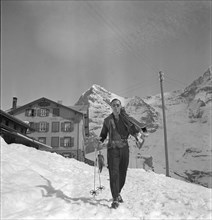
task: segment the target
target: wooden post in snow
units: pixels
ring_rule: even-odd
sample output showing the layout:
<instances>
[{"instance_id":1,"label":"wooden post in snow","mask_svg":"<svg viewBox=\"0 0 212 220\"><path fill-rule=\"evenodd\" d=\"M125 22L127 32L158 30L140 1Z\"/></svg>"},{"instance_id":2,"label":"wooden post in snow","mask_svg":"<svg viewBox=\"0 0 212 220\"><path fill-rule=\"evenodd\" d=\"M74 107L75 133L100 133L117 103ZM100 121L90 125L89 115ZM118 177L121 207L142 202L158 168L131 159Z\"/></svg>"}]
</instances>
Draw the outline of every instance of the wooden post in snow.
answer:
<instances>
[{"instance_id":1,"label":"wooden post in snow","mask_svg":"<svg viewBox=\"0 0 212 220\"><path fill-rule=\"evenodd\" d=\"M164 140L165 148L165 152L166 168L166 176L170 177L169 172L169 168L168 153L167 138L166 123L165 108L164 100L163 87L163 78L164 80L163 75L164 75L160 70L159 75L160 80L161 96L162 102L163 118L164 134Z\"/></svg>"}]
</instances>

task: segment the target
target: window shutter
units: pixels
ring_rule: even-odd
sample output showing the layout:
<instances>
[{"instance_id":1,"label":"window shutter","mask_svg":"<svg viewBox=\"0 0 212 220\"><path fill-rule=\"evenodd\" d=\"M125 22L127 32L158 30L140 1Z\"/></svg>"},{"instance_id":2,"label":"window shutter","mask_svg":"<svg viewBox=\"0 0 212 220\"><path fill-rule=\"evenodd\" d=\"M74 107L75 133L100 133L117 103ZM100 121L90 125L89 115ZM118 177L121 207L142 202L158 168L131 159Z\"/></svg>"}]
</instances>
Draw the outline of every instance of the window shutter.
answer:
<instances>
[{"instance_id":1,"label":"window shutter","mask_svg":"<svg viewBox=\"0 0 212 220\"><path fill-rule=\"evenodd\" d=\"M56 130L56 123L54 122L52 122L51 129L52 132L55 132Z\"/></svg>"},{"instance_id":2,"label":"window shutter","mask_svg":"<svg viewBox=\"0 0 212 220\"><path fill-rule=\"evenodd\" d=\"M36 116L36 112L37 113L35 108L34 110L33 108L33 116Z\"/></svg>"},{"instance_id":3,"label":"window shutter","mask_svg":"<svg viewBox=\"0 0 212 220\"><path fill-rule=\"evenodd\" d=\"M59 124L60 126L59 122L52 122L52 132L59 132Z\"/></svg>"},{"instance_id":4,"label":"window shutter","mask_svg":"<svg viewBox=\"0 0 212 220\"><path fill-rule=\"evenodd\" d=\"M72 137L71 140L71 147L74 147L74 137Z\"/></svg>"},{"instance_id":5,"label":"window shutter","mask_svg":"<svg viewBox=\"0 0 212 220\"><path fill-rule=\"evenodd\" d=\"M41 114L41 110L39 109L37 109L37 116L39 116L40 118Z\"/></svg>"},{"instance_id":6,"label":"window shutter","mask_svg":"<svg viewBox=\"0 0 212 220\"><path fill-rule=\"evenodd\" d=\"M39 132L40 128L40 123L34 123L34 127L35 131Z\"/></svg>"},{"instance_id":7,"label":"window shutter","mask_svg":"<svg viewBox=\"0 0 212 220\"><path fill-rule=\"evenodd\" d=\"M59 110L61 109L57 108L53 108L53 116L59 116L60 115L60 111Z\"/></svg>"},{"instance_id":8,"label":"window shutter","mask_svg":"<svg viewBox=\"0 0 212 220\"><path fill-rule=\"evenodd\" d=\"M48 109L46 109L46 115L48 118L50 110Z\"/></svg>"},{"instance_id":9,"label":"window shutter","mask_svg":"<svg viewBox=\"0 0 212 220\"><path fill-rule=\"evenodd\" d=\"M73 132L74 130L74 123L71 122L70 128L70 132Z\"/></svg>"},{"instance_id":10,"label":"window shutter","mask_svg":"<svg viewBox=\"0 0 212 220\"><path fill-rule=\"evenodd\" d=\"M51 140L51 146L56 148L59 147L59 137L52 137Z\"/></svg>"},{"instance_id":11,"label":"window shutter","mask_svg":"<svg viewBox=\"0 0 212 220\"><path fill-rule=\"evenodd\" d=\"M63 121L61 124L61 131L65 131L65 123Z\"/></svg>"},{"instance_id":12,"label":"window shutter","mask_svg":"<svg viewBox=\"0 0 212 220\"><path fill-rule=\"evenodd\" d=\"M60 146L63 147L64 147L64 138L61 137L60 140Z\"/></svg>"},{"instance_id":13,"label":"window shutter","mask_svg":"<svg viewBox=\"0 0 212 220\"><path fill-rule=\"evenodd\" d=\"M50 131L49 130L49 123L46 123L46 132Z\"/></svg>"},{"instance_id":14,"label":"window shutter","mask_svg":"<svg viewBox=\"0 0 212 220\"><path fill-rule=\"evenodd\" d=\"M25 112L25 116L28 116L28 109L26 109Z\"/></svg>"}]
</instances>

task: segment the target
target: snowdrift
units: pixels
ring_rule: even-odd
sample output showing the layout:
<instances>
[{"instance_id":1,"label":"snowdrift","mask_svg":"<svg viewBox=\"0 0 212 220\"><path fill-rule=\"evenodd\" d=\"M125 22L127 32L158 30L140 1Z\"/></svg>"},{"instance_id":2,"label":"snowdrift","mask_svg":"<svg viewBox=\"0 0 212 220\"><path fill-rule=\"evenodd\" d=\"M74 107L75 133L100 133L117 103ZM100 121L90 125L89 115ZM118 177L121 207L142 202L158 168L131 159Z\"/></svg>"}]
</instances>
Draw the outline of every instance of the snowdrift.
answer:
<instances>
[{"instance_id":1,"label":"snowdrift","mask_svg":"<svg viewBox=\"0 0 212 220\"><path fill-rule=\"evenodd\" d=\"M111 197L109 186L108 170L104 167L101 177L101 183L106 187L95 199L90 195L94 182L94 167L85 164L74 159L68 159L54 153L41 151L21 145L15 144L7 145L1 137L1 164L2 170L1 177L1 197L2 205L1 219L87 219L187 219L211 219L212 208L211 189L167 177L151 172L146 172L141 169L129 169L125 186L122 193L122 196L125 202L116 210L110 209ZM98 177L96 181L96 186L98 186Z\"/></svg>"}]
</instances>

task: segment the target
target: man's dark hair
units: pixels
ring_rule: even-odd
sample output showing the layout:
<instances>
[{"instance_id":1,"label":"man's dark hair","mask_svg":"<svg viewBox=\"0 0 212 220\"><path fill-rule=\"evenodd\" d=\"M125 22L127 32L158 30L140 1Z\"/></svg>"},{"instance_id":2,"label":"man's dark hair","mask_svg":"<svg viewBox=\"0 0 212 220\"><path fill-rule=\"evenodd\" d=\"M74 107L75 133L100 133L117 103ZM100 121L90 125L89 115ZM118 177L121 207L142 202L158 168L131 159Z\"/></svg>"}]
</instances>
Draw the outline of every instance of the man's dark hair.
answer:
<instances>
[{"instance_id":1,"label":"man's dark hair","mask_svg":"<svg viewBox=\"0 0 212 220\"><path fill-rule=\"evenodd\" d=\"M110 102L111 105L114 101L118 101L121 105L121 101L119 99L115 98L111 100L113 101Z\"/></svg>"}]
</instances>

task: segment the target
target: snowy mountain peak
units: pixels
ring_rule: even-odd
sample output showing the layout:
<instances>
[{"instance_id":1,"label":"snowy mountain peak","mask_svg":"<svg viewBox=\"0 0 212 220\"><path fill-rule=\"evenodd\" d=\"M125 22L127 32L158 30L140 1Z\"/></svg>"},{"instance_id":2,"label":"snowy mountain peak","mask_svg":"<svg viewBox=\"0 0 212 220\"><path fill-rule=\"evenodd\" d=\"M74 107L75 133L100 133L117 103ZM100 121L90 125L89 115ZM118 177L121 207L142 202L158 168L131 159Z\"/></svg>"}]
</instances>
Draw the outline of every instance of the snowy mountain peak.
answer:
<instances>
[{"instance_id":1,"label":"snowy mountain peak","mask_svg":"<svg viewBox=\"0 0 212 220\"><path fill-rule=\"evenodd\" d=\"M140 97L136 96L128 102L128 105L137 106L141 106L145 103Z\"/></svg>"},{"instance_id":2,"label":"snowy mountain peak","mask_svg":"<svg viewBox=\"0 0 212 220\"><path fill-rule=\"evenodd\" d=\"M87 91L83 93L75 105L89 104L90 108L93 104L94 105L97 103L101 104L102 106L108 108L112 99L117 98L121 101L121 102L124 107L126 104L126 99L111 92L107 90L101 86L96 84L93 84Z\"/></svg>"},{"instance_id":3,"label":"snowy mountain peak","mask_svg":"<svg viewBox=\"0 0 212 220\"><path fill-rule=\"evenodd\" d=\"M90 89L96 92L101 92L110 93L108 91L99 85L95 84L94 83Z\"/></svg>"},{"instance_id":4,"label":"snowy mountain peak","mask_svg":"<svg viewBox=\"0 0 212 220\"><path fill-rule=\"evenodd\" d=\"M197 100L199 99L206 103L207 103L210 101L212 101L212 76L211 65L204 73L204 74L197 79L192 82L189 86L185 88L183 93L181 95L190 101Z\"/></svg>"},{"instance_id":5,"label":"snowy mountain peak","mask_svg":"<svg viewBox=\"0 0 212 220\"><path fill-rule=\"evenodd\" d=\"M112 95L112 93L108 91L99 85L95 84L91 86L87 91L83 93L77 102L76 105L89 104L90 107L91 105L91 103L98 102L104 102L109 103Z\"/></svg>"}]
</instances>

